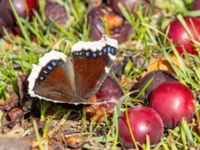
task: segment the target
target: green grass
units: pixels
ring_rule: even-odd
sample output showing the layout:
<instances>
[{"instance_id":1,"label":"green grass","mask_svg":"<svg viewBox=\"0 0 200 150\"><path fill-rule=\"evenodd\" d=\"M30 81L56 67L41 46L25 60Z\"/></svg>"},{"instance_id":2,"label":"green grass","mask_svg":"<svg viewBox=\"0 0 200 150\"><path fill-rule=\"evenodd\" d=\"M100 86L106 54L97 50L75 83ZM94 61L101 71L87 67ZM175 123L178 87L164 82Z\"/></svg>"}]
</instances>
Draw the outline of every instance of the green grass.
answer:
<instances>
[{"instance_id":1,"label":"green grass","mask_svg":"<svg viewBox=\"0 0 200 150\"><path fill-rule=\"evenodd\" d=\"M16 81L19 75L23 74L28 75L32 68L32 63L37 63L40 57L45 53L53 49L60 50L70 57L70 49L72 45L78 41L82 40L89 41L89 25L86 24L86 17L88 1L75 0L74 3L70 0L59 0L60 5L64 5L69 15L68 22L62 26L52 20L48 22L48 26L44 22L45 18L44 9L44 4L42 0L40 0L40 13L34 11L34 16L31 22L29 22L19 17L11 4L14 15L22 32L22 37L11 36L7 32L4 38L0 39L0 96L2 100L6 100L9 96L9 90L14 90L18 92L16 87L17 85ZM136 56L143 56L144 62L140 68L135 68L133 63L129 62L125 68L125 76L133 80L137 79L144 70L149 61L153 59L154 56L160 55L166 58L173 68L179 81L189 86L192 90L195 96L200 93L200 56L191 56L185 53L185 59L179 56L174 46L167 38L164 30L169 22L177 16L183 22L182 15L187 14L191 16L196 16L200 15L199 11L190 11L192 0L164 0L157 0L156 3L157 7L156 8L152 6L150 13L144 13L141 6L134 14L120 6L126 19L133 26L133 32L129 40L119 46L119 51L118 56L120 57L129 50ZM139 98L139 96L145 90L143 90L134 98L129 97L130 92L126 86L124 89L126 95L120 99L116 107L112 118L107 118L103 126L107 132L103 134L98 134L96 133L102 130L102 126L91 121L82 112L82 108L78 108L67 109L45 101L38 101L40 104L41 113L40 120L43 121L48 120L43 137L47 137L48 135L49 123L59 115L63 116L62 120L66 121L73 112L77 112L83 123L84 127L82 135L89 137L93 140L104 145L106 149L115 149L118 147L123 147L123 144L118 141L118 117L122 111L126 111L128 107L143 103ZM200 115L199 117L200 106L198 102L196 102L196 111L195 116L192 122L188 124L184 119L181 123L181 125L173 130L167 130L164 136L158 144L150 148L150 142L148 138L146 145L142 145L142 149L147 150L151 149L160 150L181 149L200 148L200 136L196 130L196 128L200 129ZM40 149L45 149L41 142L41 137L38 131L36 122L33 122L33 125L39 145ZM172 55L169 51L169 49L174 52L180 64L181 68L179 68L171 62ZM53 107L53 113L49 116L48 110ZM85 144L84 148L95 148ZM199 43L196 43L198 49L200 49ZM31 40L32 34L34 37L34 41ZM5 45L9 42L9 47ZM89 126L87 123L89 120ZM134 142L134 137L132 136Z\"/></svg>"}]
</instances>

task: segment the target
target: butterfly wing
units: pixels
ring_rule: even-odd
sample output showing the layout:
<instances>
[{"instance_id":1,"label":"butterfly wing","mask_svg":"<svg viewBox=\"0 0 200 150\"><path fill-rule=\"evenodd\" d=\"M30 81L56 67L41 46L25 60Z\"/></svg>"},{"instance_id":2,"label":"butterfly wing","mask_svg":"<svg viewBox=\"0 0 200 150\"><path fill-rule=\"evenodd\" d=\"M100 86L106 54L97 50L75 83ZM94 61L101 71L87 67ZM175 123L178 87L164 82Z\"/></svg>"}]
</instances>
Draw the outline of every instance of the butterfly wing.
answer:
<instances>
[{"instance_id":1,"label":"butterfly wing","mask_svg":"<svg viewBox=\"0 0 200 150\"><path fill-rule=\"evenodd\" d=\"M115 59L118 46L117 41L104 36L100 41L92 42L79 42L72 47L73 60L72 62L62 53L56 51L52 51L44 55L39 61L39 65L33 65L33 68L28 78L29 83L28 88L28 93L33 97L37 97L44 100L62 103L85 104L90 103L84 100L95 94L106 77L114 59Z\"/></svg>"},{"instance_id":2,"label":"butterfly wing","mask_svg":"<svg viewBox=\"0 0 200 150\"><path fill-rule=\"evenodd\" d=\"M117 41L104 36L100 41L92 42L80 42L75 45L72 47L73 59L73 64L75 76L75 80L76 90L77 96L84 98L88 98L96 93L102 83L106 77L109 71L112 64L112 61L115 59L118 46L118 45Z\"/></svg>"},{"instance_id":3,"label":"butterfly wing","mask_svg":"<svg viewBox=\"0 0 200 150\"><path fill-rule=\"evenodd\" d=\"M28 90L29 94L33 97L36 97L50 101L62 103L71 103L72 99L76 99L74 98L75 92L75 87L74 76L73 65L71 61L62 53L55 51L51 51L43 56L40 60L38 65L34 65L32 71L29 76L28 81L29 81Z\"/></svg>"}]
</instances>

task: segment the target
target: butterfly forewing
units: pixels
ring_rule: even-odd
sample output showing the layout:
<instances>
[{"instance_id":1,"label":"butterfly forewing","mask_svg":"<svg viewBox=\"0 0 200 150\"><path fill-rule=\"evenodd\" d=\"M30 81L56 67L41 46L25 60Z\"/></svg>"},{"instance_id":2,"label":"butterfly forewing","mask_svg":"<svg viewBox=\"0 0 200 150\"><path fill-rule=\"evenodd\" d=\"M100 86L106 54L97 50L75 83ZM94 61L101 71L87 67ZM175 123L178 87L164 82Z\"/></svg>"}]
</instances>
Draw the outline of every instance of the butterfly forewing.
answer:
<instances>
[{"instance_id":1,"label":"butterfly forewing","mask_svg":"<svg viewBox=\"0 0 200 150\"><path fill-rule=\"evenodd\" d=\"M34 89L35 93L36 94L48 100L58 102L69 102L75 97L73 97L75 93L75 87L73 82L74 82L73 70L72 65L70 61L68 61L52 69L48 74L45 75L44 76L42 72L45 70L41 70L41 74L36 81Z\"/></svg>"},{"instance_id":2,"label":"butterfly forewing","mask_svg":"<svg viewBox=\"0 0 200 150\"><path fill-rule=\"evenodd\" d=\"M73 61L75 74L76 88L76 92L78 96L85 98L87 98L95 94L98 89L107 75L106 71L108 71L104 68L110 68L112 62L108 55L104 55L95 57L92 56L92 52L90 50L90 55L88 58L84 55L81 57L76 57L75 55Z\"/></svg>"}]
</instances>

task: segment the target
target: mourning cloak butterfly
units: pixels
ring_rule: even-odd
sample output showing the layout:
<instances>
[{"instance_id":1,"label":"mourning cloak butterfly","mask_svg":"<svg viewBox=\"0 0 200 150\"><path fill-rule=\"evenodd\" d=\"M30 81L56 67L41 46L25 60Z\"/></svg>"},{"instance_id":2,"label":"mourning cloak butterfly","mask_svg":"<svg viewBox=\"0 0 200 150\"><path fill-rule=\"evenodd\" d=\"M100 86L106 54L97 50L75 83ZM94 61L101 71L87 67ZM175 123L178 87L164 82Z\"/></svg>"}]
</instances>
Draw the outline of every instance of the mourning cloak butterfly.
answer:
<instances>
[{"instance_id":1,"label":"mourning cloak butterfly","mask_svg":"<svg viewBox=\"0 0 200 150\"><path fill-rule=\"evenodd\" d=\"M91 103L86 100L91 96L94 95L97 91L106 77L110 69L113 60L115 59L118 47L118 44L116 40L103 36L101 40L92 42L85 42L81 41L72 46L72 60L66 57L63 53L56 51L52 51L44 55L39 61L38 65L33 64L33 68L28 78L29 85L28 86L28 92L30 96L35 97L49 101L60 103L85 104Z\"/></svg>"}]
</instances>

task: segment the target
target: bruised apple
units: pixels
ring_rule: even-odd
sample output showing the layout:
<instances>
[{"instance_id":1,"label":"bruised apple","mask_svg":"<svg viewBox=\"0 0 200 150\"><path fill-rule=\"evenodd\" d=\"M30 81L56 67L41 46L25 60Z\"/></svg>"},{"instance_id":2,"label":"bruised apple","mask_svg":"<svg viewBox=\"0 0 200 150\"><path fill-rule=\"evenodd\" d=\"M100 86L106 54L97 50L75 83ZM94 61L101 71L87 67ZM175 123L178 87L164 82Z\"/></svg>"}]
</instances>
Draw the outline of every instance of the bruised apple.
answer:
<instances>
[{"instance_id":1,"label":"bruised apple","mask_svg":"<svg viewBox=\"0 0 200 150\"><path fill-rule=\"evenodd\" d=\"M111 38L115 39L120 43L121 43L127 40L132 32L132 26L125 21L124 18L117 14L113 12L113 11L110 7L106 6L99 6L101 7L96 7L90 10L90 11L88 14L88 23L90 27L90 31L89 36L91 40L95 41L101 39L102 35L105 34L109 35Z\"/></svg>"}]
</instances>

